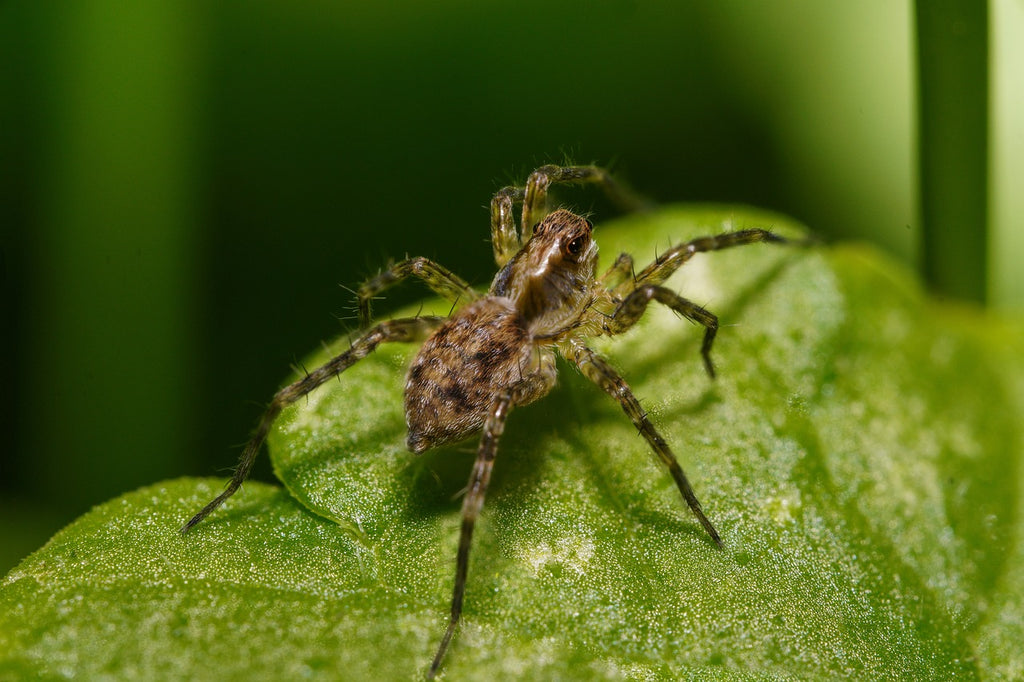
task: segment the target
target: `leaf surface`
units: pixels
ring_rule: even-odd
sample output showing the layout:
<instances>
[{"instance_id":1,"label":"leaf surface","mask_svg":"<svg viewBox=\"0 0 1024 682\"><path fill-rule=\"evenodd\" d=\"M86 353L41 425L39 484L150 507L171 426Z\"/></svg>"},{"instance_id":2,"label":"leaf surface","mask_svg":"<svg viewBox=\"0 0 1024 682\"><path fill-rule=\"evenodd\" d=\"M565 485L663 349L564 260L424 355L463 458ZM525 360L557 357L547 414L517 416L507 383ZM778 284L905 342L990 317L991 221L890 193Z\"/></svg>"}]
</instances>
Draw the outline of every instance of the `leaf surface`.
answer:
<instances>
[{"instance_id":1,"label":"leaf surface","mask_svg":"<svg viewBox=\"0 0 1024 682\"><path fill-rule=\"evenodd\" d=\"M719 315L721 327L714 350L719 379L708 380L699 361L700 329L655 307L630 334L594 344L624 375L682 462L726 549L716 549L685 507L674 485L617 405L566 364L550 397L512 412L474 541L463 621L441 671L448 679L667 679L819 677L961 679L1020 674L1023 611L1020 500L1024 372L1019 330L971 312L927 302L908 275L867 248L758 245L695 257L668 285ZM413 347L386 346L281 416L270 439L273 467L289 491L252 483L186 538L176 528L219 489L218 481L184 479L157 484L102 505L74 523L8 575L0 588L0 676L109 676L121 679L296 679L421 679L447 622L460 520L460 498L476 453L473 440L416 456L405 451L401 391ZM629 250L640 266L673 243L703 234L763 225L792 236L800 230L782 217L742 208L672 208L597 227L604 263ZM305 359L309 368L327 359L324 351Z\"/></svg>"}]
</instances>

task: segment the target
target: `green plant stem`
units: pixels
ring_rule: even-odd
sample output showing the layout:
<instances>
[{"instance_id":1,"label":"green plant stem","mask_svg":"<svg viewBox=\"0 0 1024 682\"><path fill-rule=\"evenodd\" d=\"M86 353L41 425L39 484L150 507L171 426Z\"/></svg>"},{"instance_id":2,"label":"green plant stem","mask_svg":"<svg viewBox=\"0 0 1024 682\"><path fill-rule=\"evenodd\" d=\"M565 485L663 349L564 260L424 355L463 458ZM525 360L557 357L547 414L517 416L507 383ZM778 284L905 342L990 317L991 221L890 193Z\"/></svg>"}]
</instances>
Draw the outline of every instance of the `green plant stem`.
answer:
<instances>
[{"instance_id":1,"label":"green plant stem","mask_svg":"<svg viewBox=\"0 0 1024 682\"><path fill-rule=\"evenodd\" d=\"M988 141L988 3L972 0L919 0L916 4L918 79L919 158L923 272L930 285L937 293L982 302L986 292Z\"/></svg>"}]
</instances>

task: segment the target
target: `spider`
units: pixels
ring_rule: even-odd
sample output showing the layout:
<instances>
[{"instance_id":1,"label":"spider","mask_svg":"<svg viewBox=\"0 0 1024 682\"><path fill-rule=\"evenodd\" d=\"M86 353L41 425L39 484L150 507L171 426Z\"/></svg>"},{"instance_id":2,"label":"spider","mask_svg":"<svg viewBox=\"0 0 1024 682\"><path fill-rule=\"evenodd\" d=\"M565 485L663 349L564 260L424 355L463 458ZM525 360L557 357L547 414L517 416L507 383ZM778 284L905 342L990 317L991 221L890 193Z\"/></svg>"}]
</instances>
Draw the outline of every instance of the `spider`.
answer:
<instances>
[{"instance_id":1,"label":"spider","mask_svg":"<svg viewBox=\"0 0 1024 682\"><path fill-rule=\"evenodd\" d=\"M623 253L605 273L595 277L598 254L591 221L562 208L547 212L547 193L552 184L594 184L624 204L632 198L604 169L593 166L545 166L533 171L524 187L504 187L491 201L491 235L494 257L499 269L487 292L482 294L443 267L423 257L398 261L365 283L357 292L361 334L344 352L276 393L243 451L238 466L225 489L181 528L184 534L208 516L241 487L276 417L286 407L352 366L386 342L424 342L409 368L404 391L408 449L416 454L481 432L476 458L462 505L462 519L449 621L426 677L434 678L456 629L462 610L473 529L482 508L499 442L511 410L543 398L556 384L556 357L560 355L617 402L671 474L684 500L717 547L723 546L720 536L706 516L675 454L648 418L628 384L610 364L587 345L586 338L624 333L636 324L653 300L705 328L701 350L705 372L713 379L715 372L710 353L719 324L716 315L661 285L694 254L761 242L789 241L764 229L748 229L695 239L670 248L637 273L631 256ZM427 316L388 320L370 327L372 299L384 289L413 276L458 307L449 317ZM514 205L521 204L521 219L516 226Z\"/></svg>"}]
</instances>

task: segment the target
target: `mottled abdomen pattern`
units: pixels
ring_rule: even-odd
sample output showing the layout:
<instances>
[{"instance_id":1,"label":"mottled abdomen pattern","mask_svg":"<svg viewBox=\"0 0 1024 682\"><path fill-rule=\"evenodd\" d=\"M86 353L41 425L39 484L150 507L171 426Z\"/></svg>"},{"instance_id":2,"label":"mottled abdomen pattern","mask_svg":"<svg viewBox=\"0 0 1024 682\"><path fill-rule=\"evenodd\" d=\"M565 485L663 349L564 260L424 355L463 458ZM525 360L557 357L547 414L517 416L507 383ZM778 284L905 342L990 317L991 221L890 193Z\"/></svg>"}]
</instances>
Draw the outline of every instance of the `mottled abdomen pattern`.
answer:
<instances>
[{"instance_id":1,"label":"mottled abdomen pattern","mask_svg":"<svg viewBox=\"0 0 1024 682\"><path fill-rule=\"evenodd\" d=\"M490 406L501 390L514 384L530 371L532 343L524 321L508 298L488 297L466 306L447 321L424 343L410 367L406 380L404 403L408 430L407 447L416 454L439 445L464 438L482 427Z\"/></svg>"}]
</instances>

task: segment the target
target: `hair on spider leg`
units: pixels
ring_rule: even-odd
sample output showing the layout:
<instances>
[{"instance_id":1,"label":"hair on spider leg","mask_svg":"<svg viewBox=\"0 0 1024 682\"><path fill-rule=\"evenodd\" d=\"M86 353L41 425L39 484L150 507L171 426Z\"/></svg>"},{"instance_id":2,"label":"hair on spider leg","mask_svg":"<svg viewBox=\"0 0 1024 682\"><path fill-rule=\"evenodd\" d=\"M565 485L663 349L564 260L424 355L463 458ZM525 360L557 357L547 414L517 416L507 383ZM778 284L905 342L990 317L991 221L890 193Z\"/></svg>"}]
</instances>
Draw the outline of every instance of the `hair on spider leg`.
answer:
<instances>
[{"instance_id":1,"label":"hair on spider leg","mask_svg":"<svg viewBox=\"0 0 1024 682\"><path fill-rule=\"evenodd\" d=\"M458 305L459 301L458 299L457 299L452 302L448 312L448 317L451 317Z\"/></svg>"},{"instance_id":2,"label":"hair on spider leg","mask_svg":"<svg viewBox=\"0 0 1024 682\"><path fill-rule=\"evenodd\" d=\"M722 539L704 512L675 453L650 418L650 413L624 376L587 344L599 337L620 335L632 329L655 303L705 328L700 354L711 377L715 374L710 352L719 327L717 315L662 285L694 255L743 245L788 241L762 229L748 229L692 239L658 252L653 262L638 271L631 255L623 254L605 274L596 273L598 249L591 219L562 208L550 209L548 188L559 185L597 185L610 199L637 207L644 203L606 170L595 166L541 166L530 173L524 186L506 186L494 193L490 206L492 252L498 271L484 293L437 263L421 257L390 260L355 291L358 331L348 331L348 347L277 391L259 419L224 490L183 525L182 534L199 524L241 487L280 412L336 377L387 343L420 343L406 374L403 399L409 451L418 454L477 436L476 454L467 485L456 495L462 497L461 522L448 621L426 675L432 679L439 669L462 616L474 527L482 510L510 412L547 396L557 384L558 357L574 367L593 385L614 400L670 476L690 512L716 547L722 547ZM384 291L408 279L417 280L451 304L447 317L424 315L422 306L414 316L374 321L371 305L382 298ZM439 460L425 466L446 466Z\"/></svg>"},{"instance_id":3,"label":"hair on spider leg","mask_svg":"<svg viewBox=\"0 0 1024 682\"><path fill-rule=\"evenodd\" d=\"M336 313L331 313L331 317L333 317L335 321L339 323L343 326L347 326L347 324L354 320L357 320L358 318L356 314L341 315ZM357 313L357 311L353 306L348 309L353 313Z\"/></svg>"},{"instance_id":4,"label":"hair on spider leg","mask_svg":"<svg viewBox=\"0 0 1024 682\"><path fill-rule=\"evenodd\" d=\"M300 362L299 365L301 368L304 375L304 379L308 381L310 377L310 373L303 363ZM309 403L309 393L306 393L304 397L305 401L308 406Z\"/></svg>"},{"instance_id":5,"label":"hair on spider leg","mask_svg":"<svg viewBox=\"0 0 1024 682\"><path fill-rule=\"evenodd\" d=\"M339 323L340 323L346 332L350 331L353 321L358 327L360 309L356 301L342 307L346 314L331 313L331 316ZM338 285L351 292L354 291L348 287L342 285Z\"/></svg>"},{"instance_id":6,"label":"hair on spider leg","mask_svg":"<svg viewBox=\"0 0 1024 682\"><path fill-rule=\"evenodd\" d=\"M302 362L298 360L294 360L290 366L293 371L297 374L302 373L307 379L310 375L308 370Z\"/></svg>"}]
</instances>

